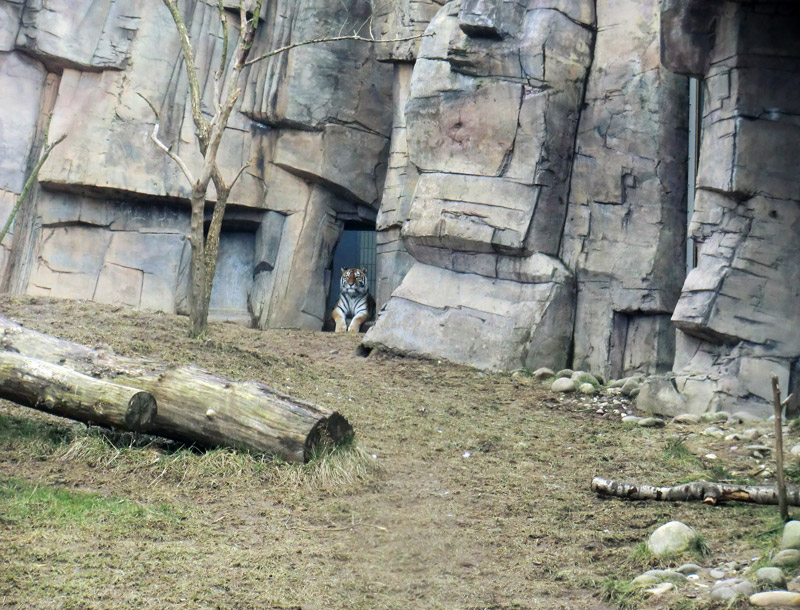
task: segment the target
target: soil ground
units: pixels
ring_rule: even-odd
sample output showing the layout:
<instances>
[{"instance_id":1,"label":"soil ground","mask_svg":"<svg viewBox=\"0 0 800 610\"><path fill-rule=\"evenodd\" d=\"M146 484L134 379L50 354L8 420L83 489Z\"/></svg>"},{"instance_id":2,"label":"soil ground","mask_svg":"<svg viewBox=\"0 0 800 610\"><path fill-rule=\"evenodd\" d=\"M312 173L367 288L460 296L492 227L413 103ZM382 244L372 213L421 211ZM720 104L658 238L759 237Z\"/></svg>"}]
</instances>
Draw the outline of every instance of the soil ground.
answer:
<instances>
[{"instance_id":1,"label":"soil ground","mask_svg":"<svg viewBox=\"0 0 800 610\"><path fill-rule=\"evenodd\" d=\"M579 609L616 607L708 608L708 601L685 591L656 599L620 595L620 587L648 567L663 565L643 553L641 544L658 525L677 519L697 528L709 549L707 557L678 557L707 565L750 561L776 544L777 508L739 504L713 507L697 503L632 502L597 498L588 487L593 476L669 485L705 477L740 477L755 473L753 460L683 427L627 428L611 410L600 416L591 400L556 396L525 372L488 374L453 364L376 354L357 356L359 336L284 330L261 331L213 323L205 340L188 340L186 318L76 302L28 298L0 299L0 313L32 329L124 354L198 366L236 379L262 381L285 392L341 412L356 430L356 446L300 466L228 450L202 451L162 440L92 428L2 401L0 411L0 608L27 609L364 609Z\"/></svg>"}]
</instances>

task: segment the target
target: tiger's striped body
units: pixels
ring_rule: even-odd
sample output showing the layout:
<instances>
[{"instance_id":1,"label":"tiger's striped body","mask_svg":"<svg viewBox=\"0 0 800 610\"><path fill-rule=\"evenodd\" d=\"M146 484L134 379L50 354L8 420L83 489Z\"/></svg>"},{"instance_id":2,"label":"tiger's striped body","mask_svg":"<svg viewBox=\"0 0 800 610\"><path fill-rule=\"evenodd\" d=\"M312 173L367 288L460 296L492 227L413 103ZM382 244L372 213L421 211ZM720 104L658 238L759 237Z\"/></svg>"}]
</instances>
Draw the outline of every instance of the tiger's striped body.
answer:
<instances>
[{"instance_id":1,"label":"tiger's striped body","mask_svg":"<svg viewBox=\"0 0 800 610\"><path fill-rule=\"evenodd\" d=\"M340 288L341 295L332 313L332 317L335 323L335 332L359 332L361 325L371 316L372 299L369 293L366 270L360 268L341 269ZM347 324L348 317L351 321Z\"/></svg>"}]
</instances>

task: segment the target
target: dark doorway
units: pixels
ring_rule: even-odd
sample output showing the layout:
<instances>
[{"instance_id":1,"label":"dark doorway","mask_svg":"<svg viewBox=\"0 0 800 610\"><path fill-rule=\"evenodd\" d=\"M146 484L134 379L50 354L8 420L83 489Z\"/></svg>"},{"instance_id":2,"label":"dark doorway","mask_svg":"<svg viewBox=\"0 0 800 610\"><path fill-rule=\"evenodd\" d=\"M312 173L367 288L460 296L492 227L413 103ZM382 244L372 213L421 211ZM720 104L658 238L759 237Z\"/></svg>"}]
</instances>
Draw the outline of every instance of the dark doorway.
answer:
<instances>
[{"instance_id":1,"label":"dark doorway","mask_svg":"<svg viewBox=\"0 0 800 610\"><path fill-rule=\"evenodd\" d=\"M333 252L330 280L330 287L326 307L327 312L331 312L339 297L339 281L341 268L347 268L360 267L366 269L370 293L374 298L376 283L376 232L374 226L367 225L362 223L352 223L346 222L340 238Z\"/></svg>"}]
</instances>

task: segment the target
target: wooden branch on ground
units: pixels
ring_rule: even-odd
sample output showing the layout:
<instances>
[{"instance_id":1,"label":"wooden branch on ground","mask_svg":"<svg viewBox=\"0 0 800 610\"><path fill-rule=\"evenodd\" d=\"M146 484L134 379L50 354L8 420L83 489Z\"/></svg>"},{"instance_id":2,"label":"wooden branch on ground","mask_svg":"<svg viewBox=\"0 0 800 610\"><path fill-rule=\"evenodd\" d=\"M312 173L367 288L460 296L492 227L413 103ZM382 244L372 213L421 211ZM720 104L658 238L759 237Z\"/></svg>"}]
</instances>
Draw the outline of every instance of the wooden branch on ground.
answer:
<instances>
[{"instance_id":1,"label":"wooden branch on ground","mask_svg":"<svg viewBox=\"0 0 800 610\"><path fill-rule=\"evenodd\" d=\"M765 486L745 486L701 481L670 487L661 487L609 480L596 476L591 483L591 489L599 495L624 498L634 500L675 501L700 501L713 505L728 501L735 501L774 505L779 504L777 488ZM787 490L787 502L793 506L800 506L800 489Z\"/></svg>"},{"instance_id":2,"label":"wooden branch on ground","mask_svg":"<svg viewBox=\"0 0 800 610\"><path fill-rule=\"evenodd\" d=\"M7 351L0 351L0 397L26 406L90 424L96 424L129 431L144 431L153 421L157 411L156 400L151 393L87 376L62 366Z\"/></svg>"},{"instance_id":3,"label":"wooden branch on ground","mask_svg":"<svg viewBox=\"0 0 800 610\"><path fill-rule=\"evenodd\" d=\"M157 402L158 409L151 423L141 429L145 432L203 446L225 446L273 454L294 462L307 460L316 445L326 436L337 444L353 437L353 429L344 417L335 412L289 396L260 383L252 382L239 382L221 377L193 367L170 367L155 361L127 358L26 329L0 316L0 349L66 367L91 378L125 386L151 393Z\"/></svg>"}]
</instances>

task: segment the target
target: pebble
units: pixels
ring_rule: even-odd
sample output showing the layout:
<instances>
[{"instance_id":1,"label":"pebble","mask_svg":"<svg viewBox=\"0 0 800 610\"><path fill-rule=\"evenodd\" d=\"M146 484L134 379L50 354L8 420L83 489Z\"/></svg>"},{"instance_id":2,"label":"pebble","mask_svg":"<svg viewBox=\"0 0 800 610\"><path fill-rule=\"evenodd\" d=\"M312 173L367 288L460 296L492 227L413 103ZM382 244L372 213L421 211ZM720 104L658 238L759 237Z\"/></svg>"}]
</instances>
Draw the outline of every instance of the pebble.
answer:
<instances>
[{"instance_id":1,"label":"pebble","mask_svg":"<svg viewBox=\"0 0 800 610\"><path fill-rule=\"evenodd\" d=\"M540 380L550 378L556 376L552 369L546 368L545 366L534 371L532 374L533 377Z\"/></svg>"},{"instance_id":2,"label":"pebble","mask_svg":"<svg viewBox=\"0 0 800 610\"><path fill-rule=\"evenodd\" d=\"M596 390L595 386L590 383L583 383L578 387L578 391L583 394L587 395L591 395L595 394Z\"/></svg>"},{"instance_id":3,"label":"pebble","mask_svg":"<svg viewBox=\"0 0 800 610\"><path fill-rule=\"evenodd\" d=\"M590 373L583 371L574 371L572 375L571 374L571 379L579 385L587 383L597 386L601 385L596 377Z\"/></svg>"},{"instance_id":4,"label":"pebble","mask_svg":"<svg viewBox=\"0 0 800 610\"><path fill-rule=\"evenodd\" d=\"M750 456L760 459L764 457L770 453L771 447L764 445L750 445L746 447L746 448Z\"/></svg>"},{"instance_id":5,"label":"pebble","mask_svg":"<svg viewBox=\"0 0 800 610\"><path fill-rule=\"evenodd\" d=\"M792 447L790 451L792 455L796 456L800 456L800 444L797 444Z\"/></svg>"},{"instance_id":6,"label":"pebble","mask_svg":"<svg viewBox=\"0 0 800 610\"><path fill-rule=\"evenodd\" d=\"M700 422L700 416L695 414L685 413L686 414L681 414L675 417L673 420L674 423L683 424L696 424Z\"/></svg>"},{"instance_id":7,"label":"pebble","mask_svg":"<svg viewBox=\"0 0 800 610\"><path fill-rule=\"evenodd\" d=\"M643 418L636 416L632 415L628 415L623 417L621 421L624 423L631 424L636 424L638 425L643 419Z\"/></svg>"},{"instance_id":8,"label":"pebble","mask_svg":"<svg viewBox=\"0 0 800 610\"><path fill-rule=\"evenodd\" d=\"M745 423L751 422L753 423L762 421L762 419L757 416L744 411L740 411L735 413L730 416L729 421L740 424Z\"/></svg>"},{"instance_id":9,"label":"pebble","mask_svg":"<svg viewBox=\"0 0 800 610\"><path fill-rule=\"evenodd\" d=\"M702 434L705 436L712 436L710 437L721 439L725 437L725 432L721 429L715 426L710 426L703 430Z\"/></svg>"},{"instance_id":10,"label":"pebble","mask_svg":"<svg viewBox=\"0 0 800 610\"><path fill-rule=\"evenodd\" d=\"M649 593L655 597L658 597L670 591L675 588L675 585L669 582L666 582L646 590L647 593Z\"/></svg>"},{"instance_id":11,"label":"pebble","mask_svg":"<svg viewBox=\"0 0 800 610\"><path fill-rule=\"evenodd\" d=\"M653 428L657 428L664 427L665 423L662 419L654 417L649 417L641 419L638 423L638 426L642 427Z\"/></svg>"},{"instance_id":12,"label":"pebble","mask_svg":"<svg viewBox=\"0 0 800 610\"><path fill-rule=\"evenodd\" d=\"M711 595L712 599L723 601L728 601L732 599L737 595L749 596L756 592L756 586L750 581L739 578L730 578L718 581L713 585Z\"/></svg>"},{"instance_id":13,"label":"pebble","mask_svg":"<svg viewBox=\"0 0 800 610\"><path fill-rule=\"evenodd\" d=\"M639 388L643 380L643 377L629 377L622 386L621 391L622 395L630 397L634 390Z\"/></svg>"},{"instance_id":14,"label":"pebble","mask_svg":"<svg viewBox=\"0 0 800 610\"><path fill-rule=\"evenodd\" d=\"M702 567L696 564L692 563L686 563L675 569L675 571L684 575L687 576L695 574L699 574L703 569Z\"/></svg>"},{"instance_id":15,"label":"pebble","mask_svg":"<svg viewBox=\"0 0 800 610\"><path fill-rule=\"evenodd\" d=\"M800 564L800 550L790 548L779 551L772 559L771 562L772 565L780 567L792 567Z\"/></svg>"},{"instance_id":16,"label":"pebble","mask_svg":"<svg viewBox=\"0 0 800 610\"><path fill-rule=\"evenodd\" d=\"M608 385L608 388L612 389L616 389L621 388L623 387L628 378L621 378L619 379L610 381Z\"/></svg>"},{"instance_id":17,"label":"pebble","mask_svg":"<svg viewBox=\"0 0 800 610\"><path fill-rule=\"evenodd\" d=\"M800 521L793 520L787 522L784 526L781 543L781 549L800 549Z\"/></svg>"},{"instance_id":18,"label":"pebble","mask_svg":"<svg viewBox=\"0 0 800 610\"><path fill-rule=\"evenodd\" d=\"M709 571L709 576L713 579L720 579L724 578L727 574L723 571L718 569L712 569L710 570Z\"/></svg>"},{"instance_id":19,"label":"pebble","mask_svg":"<svg viewBox=\"0 0 800 610\"><path fill-rule=\"evenodd\" d=\"M787 585L786 580L782 571L779 567L762 567L755 572L756 581L760 584L768 585L771 587L779 589L785 589Z\"/></svg>"},{"instance_id":20,"label":"pebble","mask_svg":"<svg viewBox=\"0 0 800 610\"><path fill-rule=\"evenodd\" d=\"M760 607L795 607L800 606L800 593L785 591L770 591L753 594L749 598L749 604Z\"/></svg>"},{"instance_id":21,"label":"pebble","mask_svg":"<svg viewBox=\"0 0 800 610\"><path fill-rule=\"evenodd\" d=\"M703 413L700 417L700 421L708 423L719 422L727 422L729 417L727 412L723 411L717 412L709 412Z\"/></svg>"},{"instance_id":22,"label":"pebble","mask_svg":"<svg viewBox=\"0 0 800 610\"><path fill-rule=\"evenodd\" d=\"M558 378L567 377L565 378L570 378L574 372L572 369L563 369L559 371L554 375Z\"/></svg>"},{"instance_id":23,"label":"pebble","mask_svg":"<svg viewBox=\"0 0 800 610\"><path fill-rule=\"evenodd\" d=\"M682 522L676 521L671 521L657 528L651 535L647 543L647 546L651 553L657 557L681 553L687 550L691 544L698 536L696 531Z\"/></svg>"},{"instance_id":24,"label":"pebble","mask_svg":"<svg viewBox=\"0 0 800 610\"><path fill-rule=\"evenodd\" d=\"M567 377L561 377L556 379L551 386L551 390L555 392L572 392L576 390L575 382Z\"/></svg>"}]
</instances>

